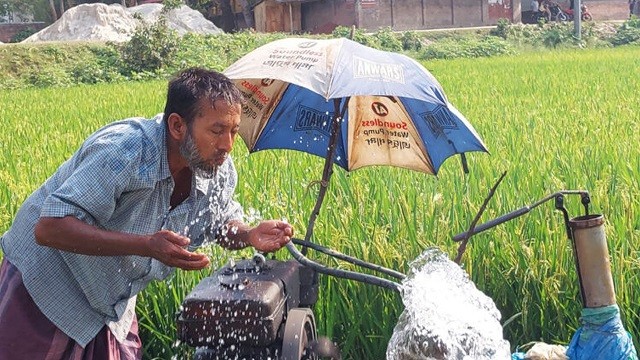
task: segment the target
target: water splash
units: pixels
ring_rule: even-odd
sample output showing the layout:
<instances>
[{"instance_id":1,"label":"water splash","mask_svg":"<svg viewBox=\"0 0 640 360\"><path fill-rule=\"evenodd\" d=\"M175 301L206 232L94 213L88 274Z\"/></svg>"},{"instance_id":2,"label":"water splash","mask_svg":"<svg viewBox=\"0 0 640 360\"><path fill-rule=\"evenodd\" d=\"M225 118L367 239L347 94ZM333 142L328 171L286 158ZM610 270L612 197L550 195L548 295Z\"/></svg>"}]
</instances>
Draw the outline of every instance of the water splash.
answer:
<instances>
[{"instance_id":1,"label":"water splash","mask_svg":"<svg viewBox=\"0 0 640 360\"><path fill-rule=\"evenodd\" d=\"M253 208L249 208L245 210L245 215L244 222L248 224L258 223L262 218L262 217L261 213L257 210Z\"/></svg>"},{"instance_id":2,"label":"water splash","mask_svg":"<svg viewBox=\"0 0 640 360\"><path fill-rule=\"evenodd\" d=\"M501 326L499 322L501 315L491 298L482 293L469 279L467 274L445 254L437 248L429 248L411 263L409 274L403 282L403 301L405 309L400 316L387 348L387 360L507 360L511 358L509 342L503 339Z\"/></svg>"}]
</instances>

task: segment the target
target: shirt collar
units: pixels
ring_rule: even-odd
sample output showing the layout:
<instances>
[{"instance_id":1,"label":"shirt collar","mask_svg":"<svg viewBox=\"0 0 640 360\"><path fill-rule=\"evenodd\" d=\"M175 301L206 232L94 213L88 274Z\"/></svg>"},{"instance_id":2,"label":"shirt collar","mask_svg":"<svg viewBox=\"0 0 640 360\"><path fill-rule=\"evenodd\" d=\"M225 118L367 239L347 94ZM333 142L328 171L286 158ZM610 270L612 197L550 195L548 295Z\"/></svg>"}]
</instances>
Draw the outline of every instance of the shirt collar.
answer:
<instances>
[{"instance_id":1,"label":"shirt collar","mask_svg":"<svg viewBox=\"0 0 640 360\"><path fill-rule=\"evenodd\" d=\"M160 133L161 131L161 144L160 149L161 153L160 174L160 179L165 179L171 177L171 175L168 160L168 147L167 140L166 125L163 119L163 114L157 114L155 120L161 127Z\"/></svg>"}]
</instances>

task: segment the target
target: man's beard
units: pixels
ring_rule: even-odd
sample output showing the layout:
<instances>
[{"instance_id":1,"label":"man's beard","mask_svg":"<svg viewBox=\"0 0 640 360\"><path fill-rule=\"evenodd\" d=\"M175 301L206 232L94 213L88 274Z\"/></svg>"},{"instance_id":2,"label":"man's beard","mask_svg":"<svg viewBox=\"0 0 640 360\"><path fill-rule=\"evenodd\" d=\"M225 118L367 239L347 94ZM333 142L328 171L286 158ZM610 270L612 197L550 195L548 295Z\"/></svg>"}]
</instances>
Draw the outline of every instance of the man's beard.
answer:
<instances>
[{"instance_id":1,"label":"man's beard","mask_svg":"<svg viewBox=\"0 0 640 360\"><path fill-rule=\"evenodd\" d=\"M180 143L179 148L180 153L188 163L188 165L197 176L210 179L216 176L218 168L218 165L212 165L204 160L200 155L194 141L190 131L188 131L183 142Z\"/></svg>"}]
</instances>

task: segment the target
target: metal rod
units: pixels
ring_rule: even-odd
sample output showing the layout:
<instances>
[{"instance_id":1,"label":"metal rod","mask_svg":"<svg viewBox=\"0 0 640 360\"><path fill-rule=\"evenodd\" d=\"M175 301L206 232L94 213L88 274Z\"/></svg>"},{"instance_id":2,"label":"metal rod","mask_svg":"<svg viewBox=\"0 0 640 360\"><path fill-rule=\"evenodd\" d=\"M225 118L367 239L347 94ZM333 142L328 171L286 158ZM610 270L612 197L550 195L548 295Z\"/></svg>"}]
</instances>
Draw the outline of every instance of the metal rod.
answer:
<instances>
[{"instance_id":1,"label":"metal rod","mask_svg":"<svg viewBox=\"0 0 640 360\"><path fill-rule=\"evenodd\" d=\"M456 147L454 143L449 138L448 142L452 147L455 153L459 153L461 157L461 161L463 169L463 172L468 175L469 171L466 156L464 152L459 152Z\"/></svg>"},{"instance_id":2,"label":"metal rod","mask_svg":"<svg viewBox=\"0 0 640 360\"><path fill-rule=\"evenodd\" d=\"M549 195L531 205L523 207L477 226L475 228L469 236L469 237L494 227L507 221L511 220L527 213L531 210L548 201L555 198L559 195L568 194L579 194L588 200L588 192L584 190L562 190ZM461 241L467 236L467 232L463 232L453 236L453 241L457 242Z\"/></svg>"},{"instance_id":3,"label":"metal rod","mask_svg":"<svg viewBox=\"0 0 640 360\"><path fill-rule=\"evenodd\" d=\"M313 233L313 229L327 190L330 178L333 172L333 167L336 148L336 143L341 129L340 125L345 113L349 99L348 97L343 99L345 100L341 112L340 107L340 99L334 99L334 113L328 147L327 154L323 171L322 179L320 183L320 188L314 209L312 210L305 235L305 241L310 241ZM303 248L303 254L306 254L306 248Z\"/></svg>"},{"instance_id":4,"label":"metal rod","mask_svg":"<svg viewBox=\"0 0 640 360\"><path fill-rule=\"evenodd\" d=\"M574 3L573 9L574 23L574 30L575 36L577 40L581 40L581 23L582 17L581 0L575 0Z\"/></svg>"},{"instance_id":5,"label":"metal rod","mask_svg":"<svg viewBox=\"0 0 640 360\"><path fill-rule=\"evenodd\" d=\"M581 194L581 202L584 207L585 211L585 216L589 215L589 209L590 197L588 193L583 193L585 194Z\"/></svg>"},{"instance_id":6,"label":"metal rod","mask_svg":"<svg viewBox=\"0 0 640 360\"><path fill-rule=\"evenodd\" d=\"M325 254L336 258L368 269L377 271L398 279L402 280L406 278L406 275L397 271L390 269L386 268L382 266L370 263L364 261L347 255L339 252L314 243L306 241L300 239L292 238L292 241L294 244L310 248L321 252Z\"/></svg>"},{"instance_id":7,"label":"metal rod","mask_svg":"<svg viewBox=\"0 0 640 360\"><path fill-rule=\"evenodd\" d=\"M484 212L488 203L494 195L498 185L499 185L506 175L506 171L504 171L500 177L492 187L489 192L489 193L483 202L478 212L472 221L471 224L467 230L466 234L472 234L481 216ZM458 252L454 261L456 264L460 264L463 255L466 249L470 236L464 238L458 248Z\"/></svg>"},{"instance_id":8,"label":"metal rod","mask_svg":"<svg viewBox=\"0 0 640 360\"><path fill-rule=\"evenodd\" d=\"M564 205L564 197L561 193L555 197L555 208L560 211L562 212L565 225L565 230L569 239L572 239L573 237L571 233L571 229L569 225L569 215Z\"/></svg>"},{"instance_id":9,"label":"metal rod","mask_svg":"<svg viewBox=\"0 0 640 360\"><path fill-rule=\"evenodd\" d=\"M461 154L460 152L461 161L463 169L463 171L465 174L469 174L469 170L467 161L466 156L464 152L462 152Z\"/></svg>"},{"instance_id":10,"label":"metal rod","mask_svg":"<svg viewBox=\"0 0 640 360\"><path fill-rule=\"evenodd\" d=\"M353 280L393 290L402 293L402 288L401 284L375 276L346 270L336 269L330 268L324 265L315 262L305 257L295 246L291 241L286 246L290 253L298 262L315 270L319 273L330 275L335 277Z\"/></svg>"}]
</instances>

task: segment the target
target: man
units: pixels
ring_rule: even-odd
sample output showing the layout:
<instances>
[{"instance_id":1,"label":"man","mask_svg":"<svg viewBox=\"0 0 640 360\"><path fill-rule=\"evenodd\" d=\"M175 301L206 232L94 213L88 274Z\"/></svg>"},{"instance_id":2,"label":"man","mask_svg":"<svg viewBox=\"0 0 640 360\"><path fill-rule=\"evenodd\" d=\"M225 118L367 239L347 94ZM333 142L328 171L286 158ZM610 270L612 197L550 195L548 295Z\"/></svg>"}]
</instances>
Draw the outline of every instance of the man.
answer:
<instances>
[{"instance_id":1,"label":"man","mask_svg":"<svg viewBox=\"0 0 640 360\"><path fill-rule=\"evenodd\" d=\"M539 13L539 9L540 5L538 1L539 0L532 0L530 4L531 15L532 23L536 23L538 21Z\"/></svg>"},{"instance_id":2,"label":"man","mask_svg":"<svg viewBox=\"0 0 640 360\"><path fill-rule=\"evenodd\" d=\"M536 16L539 10L539 4L538 0L532 0L530 4L530 8L531 12Z\"/></svg>"},{"instance_id":3,"label":"man","mask_svg":"<svg viewBox=\"0 0 640 360\"><path fill-rule=\"evenodd\" d=\"M547 22L551 21L551 14L550 5L551 5L549 0L544 0L540 3L539 10L539 16L540 18L544 18Z\"/></svg>"},{"instance_id":4,"label":"man","mask_svg":"<svg viewBox=\"0 0 640 360\"><path fill-rule=\"evenodd\" d=\"M206 240L212 240L225 247L236 250L250 245L261 252L276 251L286 244L294 232L287 222L272 220L263 221L253 228L242 223L243 209L232 198L238 177L229 154L238 131L243 96L230 80L220 73L195 68L186 70L170 81L164 113L153 119L129 119L108 125L91 135L74 155L28 198L19 210L10 229L2 236L1 243L4 256L0 271L0 359L141 359L142 352L135 312L136 295L152 280L164 279L175 267L187 270L203 269L211 263L206 256L192 251Z\"/></svg>"}]
</instances>

